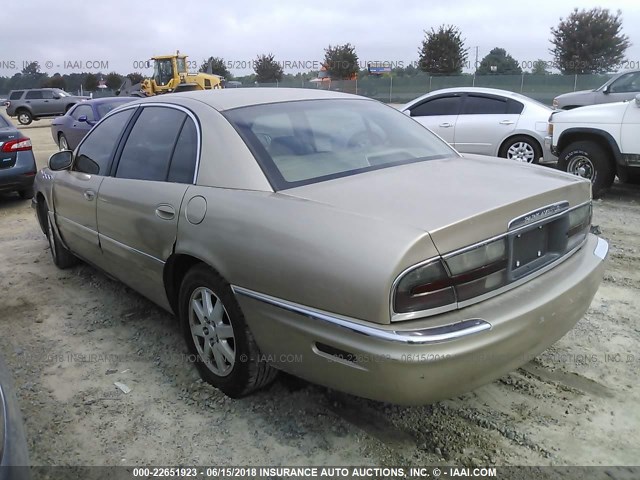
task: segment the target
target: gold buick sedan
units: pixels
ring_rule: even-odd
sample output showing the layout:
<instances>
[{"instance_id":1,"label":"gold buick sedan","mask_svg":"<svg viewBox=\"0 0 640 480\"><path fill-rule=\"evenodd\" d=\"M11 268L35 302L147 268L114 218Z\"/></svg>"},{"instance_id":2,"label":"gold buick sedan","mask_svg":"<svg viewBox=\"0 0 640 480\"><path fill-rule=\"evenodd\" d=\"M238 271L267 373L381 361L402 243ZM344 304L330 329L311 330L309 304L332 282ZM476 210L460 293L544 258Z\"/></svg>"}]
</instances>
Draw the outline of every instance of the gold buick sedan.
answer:
<instances>
[{"instance_id":1,"label":"gold buick sedan","mask_svg":"<svg viewBox=\"0 0 640 480\"><path fill-rule=\"evenodd\" d=\"M422 404L457 395L488 382L524 364L563 336L585 313L601 281L608 243L590 233L591 207L590 182L562 172L498 158L461 155L426 128L391 107L363 97L317 90L255 88L181 93L139 100L114 110L89 132L74 152L58 151L36 178L33 204L56 265L65 269L81 259L123 282L177 316L202 378L232 397L243 396L271 382L279 369L328 387L368 398L404 404Z\"/></svg>"}]
</instances>

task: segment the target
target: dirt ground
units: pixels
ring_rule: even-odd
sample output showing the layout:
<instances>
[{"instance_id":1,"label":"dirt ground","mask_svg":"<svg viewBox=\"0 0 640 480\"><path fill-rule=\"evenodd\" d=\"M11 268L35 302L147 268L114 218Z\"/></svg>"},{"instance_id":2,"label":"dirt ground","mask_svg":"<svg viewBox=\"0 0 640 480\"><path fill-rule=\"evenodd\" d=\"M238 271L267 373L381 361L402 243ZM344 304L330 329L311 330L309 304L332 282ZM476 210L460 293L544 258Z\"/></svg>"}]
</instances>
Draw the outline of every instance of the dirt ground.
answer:
<instances>
[{"instance_id":1,"label":"dirt ground","mask_svg":"<svg viewBox=\"0 0 640 480\"><path fill-rule=\"evenodd\" d=\"M38 226L29 202L9 195L0 199L0 352L11 369L23 415L33 465L247 465L495 465L637 465L640 458L640 324L640 189L617 185L603 200L595 202L594 222L612 247L606 277L586 316L562 340L532 362L497 381L458 398L423 407L401 407L354 398L282 375L269 389L240 400L231 400L198 379L195 368L187 361L185 344L172 317L134 292L85 265L61 272L51 262L47 241ZM39 168L55 149L46 121L24 130L34 142ZM126 395L113 385L120 381L132 389Z\"/></svg>"}]
</instances>

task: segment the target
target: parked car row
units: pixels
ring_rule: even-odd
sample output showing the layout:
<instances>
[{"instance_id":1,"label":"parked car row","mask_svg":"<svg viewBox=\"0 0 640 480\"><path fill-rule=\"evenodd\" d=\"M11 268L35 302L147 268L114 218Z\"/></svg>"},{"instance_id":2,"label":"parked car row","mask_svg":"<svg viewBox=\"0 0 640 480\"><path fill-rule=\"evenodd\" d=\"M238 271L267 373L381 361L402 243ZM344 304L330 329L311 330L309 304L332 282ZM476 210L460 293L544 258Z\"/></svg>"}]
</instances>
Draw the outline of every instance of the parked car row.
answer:
<instances>
[{"instance_id":1,"label":"parked car row","mask_svg":"<svg viewBox=\"0 0 640 480\"><path fill-rule=\"evenodd\" d=\"M269 383L279 369L338 390L378 400L407 404L430 402L475 388L521 365L561 337L585 314L602 278L608 243L592 234L590 184L584 178L541 167L479 155L461 154L410 117L371 99L328 91L283 88L177 93L152 99L136 99L111 111L80 142L74 151L62 150L51 157L48 166L37 174L33 201L39 223L51 246L52 261L63 269L82 259L114 276L178 317L188 346L203 379L235 398L247 394ZM499 127L517 130L531 110L524 99L512 96L501 101L507 111L495 114ZM468 109L478 98L498 101L497 95L475 92L460 96L459 116L475 115ZM503 115L515 125L500 125Z\"/></svg>"}]
</instances>

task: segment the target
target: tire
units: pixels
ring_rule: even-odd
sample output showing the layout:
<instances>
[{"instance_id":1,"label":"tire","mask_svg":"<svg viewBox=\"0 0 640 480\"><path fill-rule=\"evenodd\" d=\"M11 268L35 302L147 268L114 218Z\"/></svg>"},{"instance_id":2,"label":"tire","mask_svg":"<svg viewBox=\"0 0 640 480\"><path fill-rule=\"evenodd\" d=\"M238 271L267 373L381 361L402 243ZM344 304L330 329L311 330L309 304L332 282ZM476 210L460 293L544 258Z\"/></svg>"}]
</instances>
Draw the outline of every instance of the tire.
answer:
<instances>
[{"instance_id":1,"label":"tire","mask_svg":"<svg viewBox=\"0 0 640 480\"><path fill-rule=\"evenodd\" d=\"M17 118L19 123L23 125L29 125L33 120L33 116L28 110L22 109L17 112Z\"/></svg>"},{"instance_id":2,"label":"tire","mask_svg":"<svg viewBox=\"0 0 640 480\"><path fill-rule=\"evenodd\" d=\"M525 135L518 135L507 139L500 148L499 153L500 157L511 159L525 163L538 164L543 154L542 149L538 142L532 138Z\"/></svg>"},{"instance_id":3,"label":"tire","mask_svg":"<svg viewBox=\"0 0 640 480\"><path fill-rule=\"evenodd\" d=\"M196 358L196 364L202 379L219 389L229 397L238 398L269 384L275 378L277 371L260 358L260 353L229 284L213 270L204 264L193 266L185 276L180 287L179 300L179 316L185 339L189 350ZM198 314L196 309L203 313Z\"/></svg>"},{"instance_id":4,"label":"tire","mask_svg":"<svg viewBox=\"0 0 640 480\"><path fill-rule=\"evenodd\" d=\"M59 150L61 151L65 150L69 150L68 142L65 135L62 133L60 133L58 141Z\"/></svg>"},{"instance_id":5,"label":"tire","mask_svg":"<svg viewBox=\"0 0 640 480\"><path fill-rule=\"evenodd\" d=\"M18 191L18 193L21 199L29 199L33 198L34 194L33 192L33 188L29 188L25 189Z\"/></svg>"},{"instance_id":6,"label":"tire","mask_svg":"<svg viewBox=\"0 0 640 480\"><path fill-rule=\"evenodd\" d=\"M43 216L43 221L46 228L46 235L48 240L53 261L56 266L61 269L66 269L78 263L78 259L60 242L49 220L49 211L45 202L40 211Z\"/></svg>"},{"instance_id":7,"label":"tire","mask_svg":"<svg viewBox=\"0 0 640 480\"><path fill-rule=\"evenodd\" d=\"M557 168L566 172L581 176L592 181L592 194L593 198L598 198L612 185L615 178L615 167L610 154L597 143L590 141L579 141L568 145L561 153L558 160Z\"/></svg>"}]
</instances>

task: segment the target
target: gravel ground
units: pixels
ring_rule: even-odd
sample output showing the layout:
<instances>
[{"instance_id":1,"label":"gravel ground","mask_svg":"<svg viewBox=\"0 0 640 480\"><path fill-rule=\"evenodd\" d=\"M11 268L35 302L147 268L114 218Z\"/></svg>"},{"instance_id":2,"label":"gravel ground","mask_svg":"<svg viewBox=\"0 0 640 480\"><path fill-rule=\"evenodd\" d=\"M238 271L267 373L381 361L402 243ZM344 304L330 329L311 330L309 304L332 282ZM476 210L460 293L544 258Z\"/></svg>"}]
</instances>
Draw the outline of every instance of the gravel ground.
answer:
<instances>
[{"instance_id":1,"label":"gravel ground","mask_svg":"<svg viewBox=\"0 0 640 480\"><path fill-rule=\"evenodd\" d=\"M458 398L423 407L400 407L351 397L283 375L271 387L243 400L231 400L201 381L186 356L186 347L173 318L128 288L84 264L62 272L53 265L45 237L39 229L29 202L8 195L0 199L0 289L6 294L0 297L0 352L11 369L23 415L33 465L176 465L180 464L273 465L397 465L401 464L506 465L636 465L640 456L640 386L638 381L640 326L640 189L617 185L604 200L595 202L594 222L611 245L608 273L587 314L569 334L532 362L497 381ZM39 166L43 166L55 148L45 121L24 130L33 139ZM113 384L120 381L132 389L126 395Z\"/></svg>"}]
</instances>

